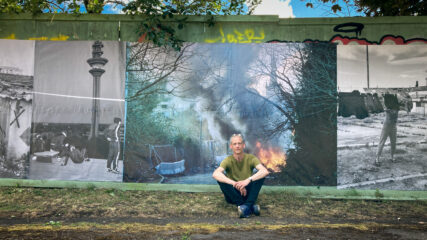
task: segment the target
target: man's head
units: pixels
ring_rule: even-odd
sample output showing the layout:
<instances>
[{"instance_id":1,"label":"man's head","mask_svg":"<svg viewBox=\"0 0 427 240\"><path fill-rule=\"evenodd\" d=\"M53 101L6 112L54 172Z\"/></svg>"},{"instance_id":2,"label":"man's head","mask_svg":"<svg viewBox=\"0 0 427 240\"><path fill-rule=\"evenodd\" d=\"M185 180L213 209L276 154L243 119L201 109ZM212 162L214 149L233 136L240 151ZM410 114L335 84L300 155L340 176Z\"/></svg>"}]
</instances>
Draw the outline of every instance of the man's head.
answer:
<instances>
[{"instance_id":1,"label":"man's head","mask_svg":"<svg viewBox=\"0 0 427 240\"><path fill-rule=\"evenodd\" d=\"M121 122L121 119L117 117L115 118L114 119L114 123L118 123Z\"/></svg>"},{"instance_id":2,"label":"man's head","mask_svg":"<svg viewBox=\"0 0 427 240\"><path fill-rule=\"evenodd\" d=\"M245 147L245 144L243 136L240 134L233 134L230 138L230 149L232 149L233 153L238 155L242 154Z\"/></svg>"}]
</instances>

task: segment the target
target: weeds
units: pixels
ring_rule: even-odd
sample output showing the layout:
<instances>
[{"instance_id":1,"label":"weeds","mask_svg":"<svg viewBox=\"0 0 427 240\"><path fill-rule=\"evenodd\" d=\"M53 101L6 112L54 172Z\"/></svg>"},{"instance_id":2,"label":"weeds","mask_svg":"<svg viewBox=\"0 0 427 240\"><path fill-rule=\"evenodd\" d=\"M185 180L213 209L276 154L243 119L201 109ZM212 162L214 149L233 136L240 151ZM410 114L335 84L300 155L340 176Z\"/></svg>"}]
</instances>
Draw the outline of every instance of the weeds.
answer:
<instances>
[{"instance_id":1,"label":"weeds","mask_svg":"<svg viewBox=\"0 0 427 240\"><path fill-rule=\"evenodd\" d=\"M86 189L90 191L94 191L96 189L96 185L92 183L88 183L90 184L87 184Z\"/></svg>"},{"instance_id":2,"label":"weeds","mask_svg":"<svg viewBox=\"0 0 427 240\"><path fill-rule=\"evenodd\" d=\"M45 194L43 193L45 192L39 189L36 189L33 191L34 195L39 196L44 196Z\"/></svg>"},{"instance_id":3,"label":"weeds","mask_svg":"<svg viewBox=\"0 0 427 240\"><path fill-rule=\"evenodd\" d=\"M191 236L190 238L191 233L188 231L186 232L181 236L181 240L191 240Z\"/></svg>"},{"instance_id":4,"label":"weeds","mask_svg":"<svg viewBox=\"0 0 427 240\"><path fill-rule=\"evenodd\" d=\"M376 189L375 192L375 197L378 199L385 197L383 196L385 195L378 190L380 189Z\"/></svg>"},{"instance_id":5,"label":"weeds","mask_svg":"<svg viewBox=\"0 0 427 240\"><path fill-rule=\"evenodd\" d=\"M155 218L197 218L206 219L222 217L232 219L237 218L235 206L226 203L221 193L197 193L167 192L125 191L107 189L47 189L0 187L0 216L8 218L13 215L17 219L55 218L59 216L63 219L82 218L88 217L95 218L127 218L132 217ZM382 201L385 193L378 191L372 192L372 196L381 201L345 200L324 199L320 200L306 197L297 197L295 192L289 191L278 193L262 193L259 197L258 202L261 206L263 216L274 218L288 217L297 219L308 217L315 219L339 217L345 212L347 219L365 220L374 217L378 219L393 215L403 218L420 218L420 212L424 212L427 207L427 201ZM345 193L349 196L358 196L361 192L352 189Z\"/></svg>"},{"instance_id":6,"label":"weeds","mask_svg":"<svg viewBox=\"0 0 427 240\"><path fill-rule=\"evenodd\" d=\"M47 226L60 227L62 226L62 225L60 221L51 221L53 220L50 221L44 224Z\"/></svg>"},{"instance_id":7,"label":"weeds","mask_svg":"<svg viewBox=\"0 0 427 240\"><path fill-rule=\"evenodd\" d=\"M355 189L353 188L351 189L347 191L346 191L345 195L348 196L360 196L360 193Z\"/></svg>"}]
</instances>

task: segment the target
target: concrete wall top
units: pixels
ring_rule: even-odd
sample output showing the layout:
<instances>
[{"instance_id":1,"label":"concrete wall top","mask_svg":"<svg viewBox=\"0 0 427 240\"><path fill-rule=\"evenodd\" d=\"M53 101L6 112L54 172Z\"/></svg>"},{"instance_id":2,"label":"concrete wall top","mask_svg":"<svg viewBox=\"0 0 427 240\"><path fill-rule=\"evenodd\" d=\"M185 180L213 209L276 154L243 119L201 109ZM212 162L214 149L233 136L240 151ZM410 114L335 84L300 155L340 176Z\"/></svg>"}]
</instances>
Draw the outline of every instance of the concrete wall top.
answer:
<instances>
[{"instance_id":1,"label":"concrete wall top","mask_svg":"<svg viewBox=\"0 0 427 240\"><path fill-rule=\"evenodd\" d=\"M411 17L379 17L375 18L359 17L335 18L293 18L281 19L276 16L249 16L214 16L215 24L212 28L208 26L208 17L198 16L189 16L185 27L181 30L176 30L177 36L184 41L193 42L218 43L257 43L277 41L308 42L314 41L331 42L342 44L388 44L389 39L391 44L404 44L418 42L424 43L427 36L427 17L423 16ZM90 15L44 14L36 16L26 14L14 15L0 14L0 39L52 40L106 40L137 41L143 39L142 34L138 29L145 19L141 16L119 15ZM177 23L173 20L166 20L167 23L176 27Z\"/></svg>"}]
</instances>

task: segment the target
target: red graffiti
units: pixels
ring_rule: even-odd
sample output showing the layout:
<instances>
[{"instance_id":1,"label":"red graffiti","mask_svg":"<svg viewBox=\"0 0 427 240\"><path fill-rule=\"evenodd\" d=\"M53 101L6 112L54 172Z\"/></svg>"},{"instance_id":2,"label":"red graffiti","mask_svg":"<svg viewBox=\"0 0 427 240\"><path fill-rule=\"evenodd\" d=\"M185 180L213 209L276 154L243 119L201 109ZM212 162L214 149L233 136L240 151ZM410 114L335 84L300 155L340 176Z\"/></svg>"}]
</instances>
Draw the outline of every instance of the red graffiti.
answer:
<instances>
[{"instance_id":1,"label":"red graffiti","mask_svg":"<svg viewBox=\"0 0 427 240\"><path fill-rule=\"evenodd\" d=\"M341 45L382 45L386 44L388 45L392 44L397 45L406 45L415 43L422 44L427 44L427 39L421 38L414 38L406 40L404 37L400 36L385 35L377 42L368 40L364 38L346 37L339 35L335 35L328 41L324 41L308 39L301 42L306 43L328 43L326 42L335 43ZM292 41L288 41L272 40L267 43L279 43L294 42Z\"/></svg>"},{"instance_id":2,"label":"red graffiti","mask_svg":"<svg viewBox=\"0 0 427 240\"><path fill-rule=\"evenodd\" d=\"M381 38L379 42L368 41L367 39L362 39L346 37L343 37L339 35L335 35L329 42L336 43L343 45L355 44L356 45L382 45L387 44L402 45L406 45L414 43L420 43L427 44L427 39L416 38L412 39L405 40L402 36L397 36L387 35Z\"/></svg>"}]
</instances>

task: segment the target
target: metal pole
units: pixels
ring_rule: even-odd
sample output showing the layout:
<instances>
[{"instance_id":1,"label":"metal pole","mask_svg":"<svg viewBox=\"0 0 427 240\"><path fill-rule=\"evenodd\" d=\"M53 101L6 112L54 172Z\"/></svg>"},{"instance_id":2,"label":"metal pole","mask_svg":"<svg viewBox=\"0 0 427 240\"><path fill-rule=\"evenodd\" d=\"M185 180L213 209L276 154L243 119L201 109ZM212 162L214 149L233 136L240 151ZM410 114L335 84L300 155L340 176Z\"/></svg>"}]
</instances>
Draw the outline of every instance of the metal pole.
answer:
<instances>
[{"instance_id":1,"label":"metal pole","mask_svg":"<svg viewBox=\"0 0 427 240\"><path fill-rule=\"evenodd\" d=\"M368 49L368 45L366 45L366 54L367 70L367 87L369 90L370 86L369 71L369 58Z\"/></svg>"}]
</instances>

